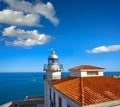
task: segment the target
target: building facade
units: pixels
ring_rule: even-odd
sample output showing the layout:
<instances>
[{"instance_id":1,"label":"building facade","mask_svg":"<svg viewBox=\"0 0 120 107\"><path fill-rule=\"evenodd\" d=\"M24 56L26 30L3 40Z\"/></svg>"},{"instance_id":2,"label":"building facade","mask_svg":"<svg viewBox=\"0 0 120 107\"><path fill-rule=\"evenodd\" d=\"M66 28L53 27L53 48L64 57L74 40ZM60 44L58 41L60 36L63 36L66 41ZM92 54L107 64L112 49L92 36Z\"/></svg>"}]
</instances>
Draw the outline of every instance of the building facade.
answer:
<instances>
[{"instance_id":1,"label":"building facade","mask_svg":"<svg viewBox=\"0 0 120 107\"><path fill-rule=\"evenodd\" d=\"M59 58L53 50L51 54L48 58L48 64L46 65L44 65L44 69L46 72L45 81L45 96L44 94L45 107L120 107L120 80L117 79L112 77L105 77L103 74L104 68L88 65L83 65L72 68L69 69L70 73L70 75L71 76L62 78L61 75L61 71L63 70L63 66L59 63Z\"/></svg>"}]
</instances>

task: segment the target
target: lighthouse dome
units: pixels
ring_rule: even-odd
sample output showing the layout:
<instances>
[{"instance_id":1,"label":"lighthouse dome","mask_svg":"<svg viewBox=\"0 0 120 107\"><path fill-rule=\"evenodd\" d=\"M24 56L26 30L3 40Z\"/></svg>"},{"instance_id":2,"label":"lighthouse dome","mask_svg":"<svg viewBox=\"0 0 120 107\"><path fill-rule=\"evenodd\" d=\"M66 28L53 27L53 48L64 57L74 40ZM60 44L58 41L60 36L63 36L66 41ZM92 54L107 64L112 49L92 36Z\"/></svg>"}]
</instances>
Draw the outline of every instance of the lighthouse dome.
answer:
<instances>
[{"instance_id":1,"label":"lighthouse dome","mask_svg":"<svg viewBox=\"0 0 120 107\"><path fill-rule=\"evenodd\" d=\"M47 58L50 59L58 59L60 58L56 55L55 51L52 51L51 55Z\"/></svg>"}]
</instances>

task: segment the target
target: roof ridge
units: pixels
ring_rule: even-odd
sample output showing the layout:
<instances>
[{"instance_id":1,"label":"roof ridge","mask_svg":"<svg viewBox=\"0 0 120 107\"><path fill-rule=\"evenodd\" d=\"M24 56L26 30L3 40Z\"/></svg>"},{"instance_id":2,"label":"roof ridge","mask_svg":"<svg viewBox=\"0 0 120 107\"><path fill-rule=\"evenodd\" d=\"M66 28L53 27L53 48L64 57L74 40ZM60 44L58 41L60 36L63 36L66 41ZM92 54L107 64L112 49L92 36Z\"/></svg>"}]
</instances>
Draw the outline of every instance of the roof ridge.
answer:
<instances>
[{"instance_id":1,"label":"roof ridge","mask_svg":"<svg viewBox=\"0 0 120 107\"><path fill-rule=\"evenodd\" d=\"M81 104L84 105L85 104L84 95L84 82L82 76L81 78L81 83L80 81L81 85Z\"/></svg>"},{"instance_id":2,"label":"roof ridge","mask_svg":"<svg viewBox=\"0 0 120 107\"><path fill-rule=\"evenodd\" d=\"M78 67L80 67L81 70L85 65L84 64Z\"/></svg>"},{"instance_id":3,"label":"roof ridge","mask_svg":"<svg viewBox=\"0 0 120 107\"><path fill-rule=\"evenodd\" d=\"M81 65L80 68L83 68L84 66L85 65Z\"/></svg>"},{"instance_id":4,"label":"roof ridge","mask_svg":"<svg viewBox=\"0 0 120 107\"><path fill-rule=\"evenodd\" d=\"M77 66L69 69L70 71L75 70L88 69L99 69L104 70L105 68L100 67L91 65L83 64L84 65Z\"/></svg>"}]
</instances>

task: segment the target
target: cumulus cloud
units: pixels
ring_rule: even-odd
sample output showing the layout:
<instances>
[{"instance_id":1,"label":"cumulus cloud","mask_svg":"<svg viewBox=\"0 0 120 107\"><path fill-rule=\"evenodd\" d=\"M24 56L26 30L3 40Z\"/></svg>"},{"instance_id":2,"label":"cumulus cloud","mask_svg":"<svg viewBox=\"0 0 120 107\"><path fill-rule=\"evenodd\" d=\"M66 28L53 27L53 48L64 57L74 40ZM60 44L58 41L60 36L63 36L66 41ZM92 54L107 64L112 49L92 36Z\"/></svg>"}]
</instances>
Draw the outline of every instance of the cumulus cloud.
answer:
<instances>
[{"instance_id":1,"label":"cumulus cloud","mask_svg":"<svg viewBox=\"0 0 120 107\"><path fill-rule=\"evenodd\" d=\"M39 21L39 16L38 15L30 14L26 14L26 16L23 12L19 11L15 11L8 9L4 9L6 10L0 11L0 22L2 23L6 23L12 25L10 24L15 25L21 25L34 26L38 25Z\"/></svg>"},{"instance_id":2,"label":"cumulus cloud","mask_svg":"<svg viewBox=\"0 0 120 107\"><path fill-rule=\"evenodd\" d=\"M2 1L8 4L8 5L7 9L1 10L0 11L0 23L12 25L10 27L6 28L5 27L2 33L2 37L3 36L0 40L0 42L4 40L7 46L8 45L15 46L30 47L36 45L41 45L51 41L52 39L53 41L53 37L45 34L41 34L36 30L30 30L26 31L23 29L19 29L15 26L39 26L42 24L39 24L41 20L39 20L43 17L44 17L50 21L55 25L57 25L59 24L59 20L56 16L55 10L53 5L51 4L53 3L47 2L46 4L42 2L41 1L32 3L25 0L4 0ZM3 38L5 39L2 39Z\"/></svg>"},{"instance_id":3,"label":"cumulus cloud","mask_svg":"<svg viewBox=\"0 0 120 107\"><path fill-rule=\"evenodd\" d=\"M39 34L37 30L30 31L26 31L22 29L17 29L16 26L11 26L9 27L4 29L3 33L2 31L3 35L4 36L11 37L15 39L16 40L10 41L6 41L6 45L17 46L24 47L28 47L36 45L42 45L46 43L51 41L52 39L53 41L53 37L52 37L48 35L43 34Z\"/></svg>"},{"instance_id":4,"label":"cumulus cloud","mask_svg":"<svg viewBox=\"0 0 120 107\"><path fill-rule=\"evenodd\" d=\"M85 52L90 53L100 53L107 52L120 51L120 45L113 45L111 46L103 46L97 47L91 50L88 50Z\"/></svg>"},{"instance_id":5,"label":"cumulus cloud","mask_svg":"<svg viewBox=\"0 0 120 107\"><path fill-rule=\"evenodd\" d=\"M3 0L13 9L15 9L19 11L23 11L29 13L35 14L39 14L39 15L43 16L48 19L55 25L57 25L59 23L59 19L56 17L55 10L52 4L53 3L48 2L45 4L41 2L34 4L30 4L32 3L22 0Z\"/></svg>"}]
</instances>

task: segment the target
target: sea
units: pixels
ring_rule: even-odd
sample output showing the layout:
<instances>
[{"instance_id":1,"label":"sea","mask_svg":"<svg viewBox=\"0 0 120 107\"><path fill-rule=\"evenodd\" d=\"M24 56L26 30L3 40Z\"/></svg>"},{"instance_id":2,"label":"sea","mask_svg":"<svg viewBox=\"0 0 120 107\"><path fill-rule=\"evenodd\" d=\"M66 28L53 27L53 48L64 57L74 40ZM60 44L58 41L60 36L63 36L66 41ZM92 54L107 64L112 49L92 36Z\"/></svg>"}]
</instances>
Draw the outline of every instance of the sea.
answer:
<instances>
[{"instance_id":1,"label":"sea","mask_svg":"<svg viewBox=\"0 0 120 107\"><path fill-rule=\"evenodd\" d=\"M0 105L11 101L17 101L24 100L26 96L43 96L44 94L44 81L43 77L45 74L45 72L19 72L15 73L17 72L12 72L6 73L2 72L1 74L0 72ZM113 75L120 76L120 72L104 72L105 77L106 76L109 75ZM62 76L66 77L64 76L69 76L69 72L64 72L63 71Z\"/></svg>"}]
</instances>

